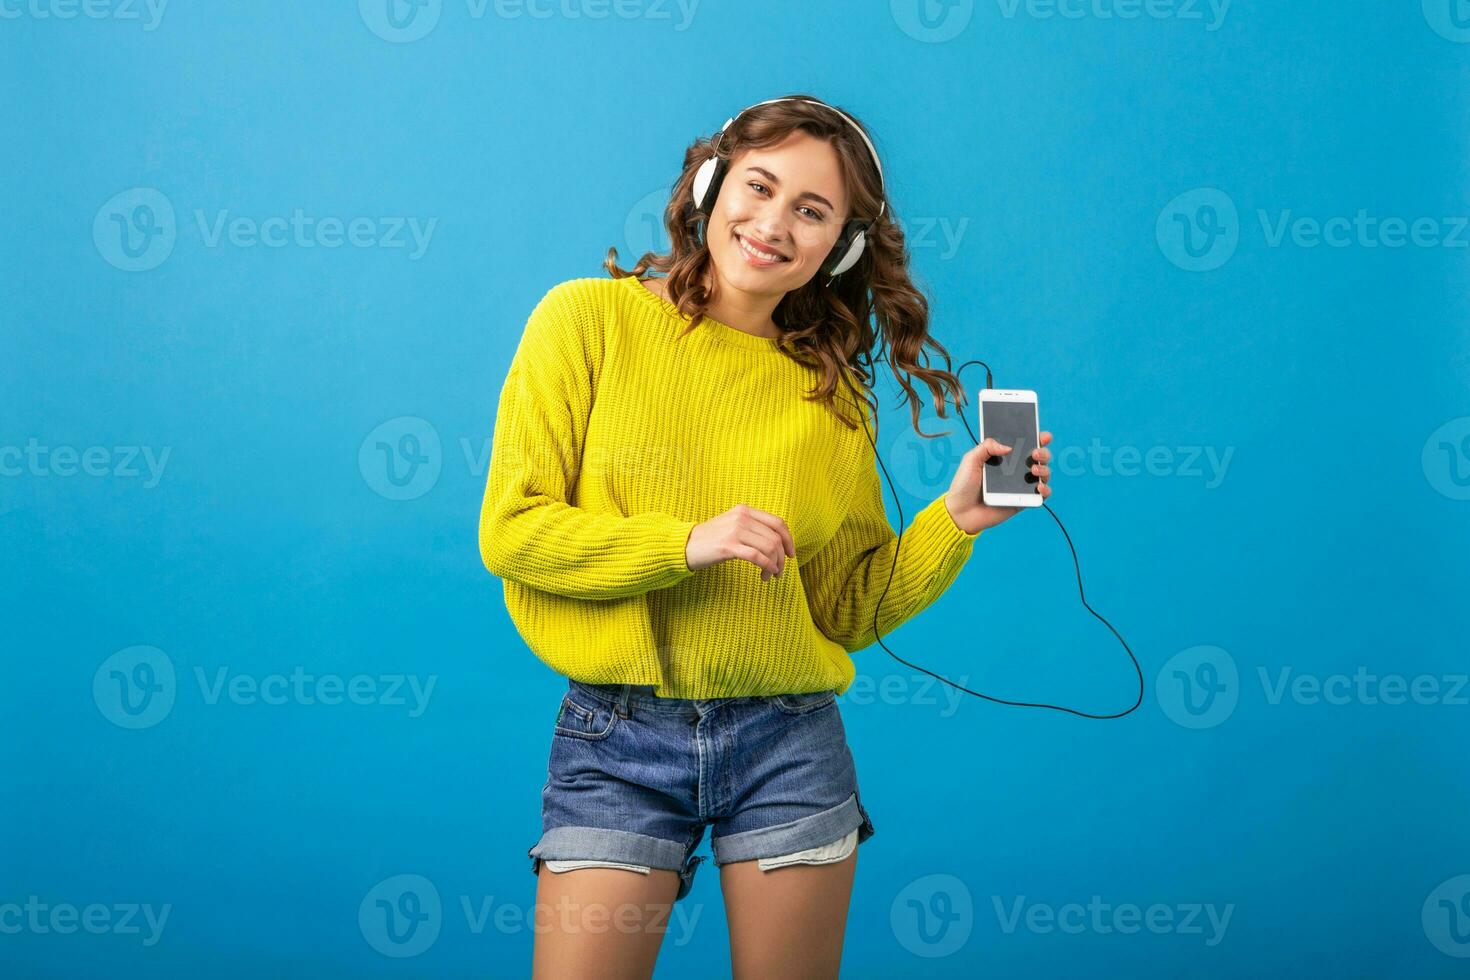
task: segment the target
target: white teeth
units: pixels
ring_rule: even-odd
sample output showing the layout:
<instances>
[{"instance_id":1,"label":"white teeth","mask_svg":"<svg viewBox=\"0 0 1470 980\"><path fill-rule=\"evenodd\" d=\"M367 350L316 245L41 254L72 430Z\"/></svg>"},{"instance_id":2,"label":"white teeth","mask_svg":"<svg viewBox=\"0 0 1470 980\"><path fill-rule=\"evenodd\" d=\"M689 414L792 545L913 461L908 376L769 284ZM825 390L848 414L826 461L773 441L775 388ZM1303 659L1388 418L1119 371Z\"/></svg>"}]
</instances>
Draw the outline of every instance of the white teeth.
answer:
<instances>
[{"instance_id":1,"label":"white teeth","mask_svg":"<svg viewBox=\"0 0 1470 980\"><path fill-rule=\"evenodd\" d=\"M752 246L741 236L737 236L737 240L743 249L750 254L765 261L786 261L785 258L779 255L762 251Z\"/></svg>"}]
</instances>

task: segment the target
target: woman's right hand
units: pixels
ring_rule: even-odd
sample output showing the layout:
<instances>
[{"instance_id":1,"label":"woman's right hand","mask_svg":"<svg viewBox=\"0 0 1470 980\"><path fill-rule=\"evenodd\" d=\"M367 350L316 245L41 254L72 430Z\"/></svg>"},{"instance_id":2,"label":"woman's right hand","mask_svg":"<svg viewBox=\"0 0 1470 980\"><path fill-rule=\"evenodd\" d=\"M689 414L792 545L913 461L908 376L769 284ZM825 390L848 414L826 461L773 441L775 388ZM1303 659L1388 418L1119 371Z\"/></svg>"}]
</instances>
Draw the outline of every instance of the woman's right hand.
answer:
<instances>
[{"instance_id":1,"label":"woman's right hand","mask_svg":"<svg viewBox=\"0 0 1470 980\"><path fill-rule=\"evenodd\" d=\"M785 522L774 514L743 504L738 504L721 514L693 527L686 545L686 563L691 570L698 570L732 558L744 559L760 567L762 583L783 572L786 557L795 557L794 540Z\"/></svg>"}]
</instances>

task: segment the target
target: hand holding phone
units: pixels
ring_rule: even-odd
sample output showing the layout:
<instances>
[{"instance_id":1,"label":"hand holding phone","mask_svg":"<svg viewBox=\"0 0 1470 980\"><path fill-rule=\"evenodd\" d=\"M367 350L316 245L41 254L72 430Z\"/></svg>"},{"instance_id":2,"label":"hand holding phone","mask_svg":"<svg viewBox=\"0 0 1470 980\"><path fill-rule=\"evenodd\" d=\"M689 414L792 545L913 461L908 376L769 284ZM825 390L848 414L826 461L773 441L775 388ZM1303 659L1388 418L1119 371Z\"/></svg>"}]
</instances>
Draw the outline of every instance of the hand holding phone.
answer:
<instances>
[{"instance_id":1,"label":"hand holding phone","mask_svg":"<svg viewBox=\"0 0 1470 980\"><path fill-rule=\"evenodd\" d=\"M1035 455L1041 448L1036 391L984 389L980 399L980 438L982 445L988 437L1011 449L1007 454L989 456L983 469L982 499L986 505L997 507L1035 507L1043 504L1042 481L1030 468L1041 461Z\"/></svg>"},{"instance_id":2,"label":"hand holding phone","mask_svg":"<svg viewBox=\"0 0 1470 980\"><path fill-rule=\"evenodd\" d=\"M1048 431L1037 431L1036 392L983 390L980 394L980 443L963 455L944 500L951 517L958 528L972 534L997 525L1025 508L1042 505L1051 495L1048 445L1053 435Z\"/></svg>"}]
</instances>

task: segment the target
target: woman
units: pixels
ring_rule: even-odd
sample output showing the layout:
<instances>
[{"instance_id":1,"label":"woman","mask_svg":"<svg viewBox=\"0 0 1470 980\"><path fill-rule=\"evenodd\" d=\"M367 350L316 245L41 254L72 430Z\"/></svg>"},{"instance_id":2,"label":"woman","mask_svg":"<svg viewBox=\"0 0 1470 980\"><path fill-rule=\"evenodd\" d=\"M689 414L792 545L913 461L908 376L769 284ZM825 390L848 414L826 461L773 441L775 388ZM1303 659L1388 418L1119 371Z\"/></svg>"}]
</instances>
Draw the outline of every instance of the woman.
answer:
<instances>
[{"instance_id":1,"label":"woman","mask_svg":"<svg viewBox=\"0 0 1470 980\"><path fill-rule=\"evenodd\" d=\"M880 333L917 427L919 398L905 375L919 377L943 409L945 395L964 404L956 376L918 363L924 347L948 354L928 333L927 303L907 276L903 236L887 209L877 153L856 120L807 96L790 96L742 111L716 138L691 145L664 217L673 243L668 255L644 254L631 272L606 259L610 279L574 278L551 288L531 314L500 396L479 537L484 564L503 580L507 609L532 652L569 681L555 720L543 804L543 834L528 853L538 880L534 975L649 977L675 901L689 893L706 824L726 904L735 977L837 976L858 844L873 836L835 699L854 679L852 652L886 634L935 601L958 575L979 533L1018 512L980 503L981 466L1011 449L988 440L963 456L948 491L921 510L899 539L887 522L870 432L873 349ZM1049 449L1037 448L1027 464L1046 497Z\"/></svg>"}]
</instances>

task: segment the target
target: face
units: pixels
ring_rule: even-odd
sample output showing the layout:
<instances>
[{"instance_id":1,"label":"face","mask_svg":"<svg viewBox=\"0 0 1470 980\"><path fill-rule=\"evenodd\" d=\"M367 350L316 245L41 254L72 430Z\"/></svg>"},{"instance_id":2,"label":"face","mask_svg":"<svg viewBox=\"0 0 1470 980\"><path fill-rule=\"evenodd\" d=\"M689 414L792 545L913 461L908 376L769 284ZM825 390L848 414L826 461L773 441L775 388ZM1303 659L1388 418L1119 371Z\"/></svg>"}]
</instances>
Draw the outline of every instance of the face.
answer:
<instances>
[{"instance_id":1,"label":"face","mask_svg":"<svg viewBox=\"0 0 1470 980\"><path fill-rule=\"evenodd\" d=\"M755 296L779 296L806 285L817 273L841 232L847 215L847 196L836 150L828 143L798 129L776 146L746 149L735 156L721 186L708 227L708 245L721 286Z\"/></svg>"}]
</instances>

